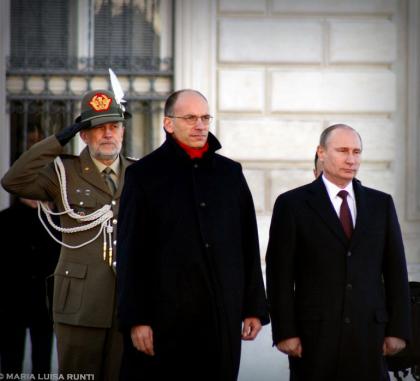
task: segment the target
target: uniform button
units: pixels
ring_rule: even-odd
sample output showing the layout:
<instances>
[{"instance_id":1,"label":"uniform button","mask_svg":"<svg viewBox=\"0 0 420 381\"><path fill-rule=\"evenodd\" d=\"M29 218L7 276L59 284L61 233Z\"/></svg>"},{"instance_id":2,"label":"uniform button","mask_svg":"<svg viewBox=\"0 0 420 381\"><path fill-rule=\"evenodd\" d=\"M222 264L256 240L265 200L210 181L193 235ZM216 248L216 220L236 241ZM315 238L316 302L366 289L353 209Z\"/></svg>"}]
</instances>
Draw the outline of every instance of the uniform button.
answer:
<instances>
[{"instance_id":1,"label":"uniform button","mask_svg":"<svg viewBox=\"0 0 420 381\"><path fill-rule=\"evenodd\" d=\"M113 201L112 199L111 204L115 206L116 205L116 201L114 199Z\"/></svg>"},{"instance_id":2,"label":"uniform button","mask_svg":"<svg viewBox=\"0 0 420 381\"><path fill-rule=\"evenodd\" d=\"M84 206L84 202L82 201L80 201L79 204L80 205L82 206L83 204Z\"/></svg>"},{"instance_id":3,"label":"uniform button","mask_svg":"<svg viewBox=\"0 0 420 381\"><path fill-rule=\"evenodd\" d=\"M202 207L206 207L206 203L205 202L201 202L200 205Z\"/></svg>"},{"instance_id":4,"label":"uniform button","mask_svg":"<svg viewBox=\"0 0 420 381\"><path fill-rule=\"evenodd\" d=\"M117 224L117 219L113 219L112 223L115 225Z\"/></svg>"},{"instance_id":5,"label":"uniform button","mask_svg":"<svg viewBox=\"0 0 420 381\"><path fill-rule=\"evenodd\" d=\"M65 275L69 275L69 271L67 269L65 272Z\"/></svg>"},{"instance_id":6,"label":"uniform button","mask_svg":"<svg viewBox=\"0 0 420 381\"><path fill-rule=\"evenodd\" d=\"M114 247L117 243L117 240L114 240L113 243Z\"/></svg>"},{"instance_id":7,"label":"uniform button","mask_svg":"<svg viewBox=\"0 0 420 381\"><path fill-rule=\"evenodd\" d=\"M347 256L350 257L351 257L352 253L349 251L348 253L347 251Z\"/></svg>"},{"instance_id":8,"label":"uniform button","mask_svg":"<svg viewBox=\"0 0 420 381\"><path fill-rule=\"evenodd\" d=\"M344 321L346 324L350 324L351 323L351 319L349 317L345 317L344 320Z\"/></svg>"},{"instance_id":9,"label":"uniform button","mask_svg":"<svg viewBox=\"0 0 420 381\"><path fill-rule=\"evenodd\" d=\"M353 290L352 289L352 283L351 285L350 283L346 285L346 289L349 291Z\"/></svg>"}]
</instances>

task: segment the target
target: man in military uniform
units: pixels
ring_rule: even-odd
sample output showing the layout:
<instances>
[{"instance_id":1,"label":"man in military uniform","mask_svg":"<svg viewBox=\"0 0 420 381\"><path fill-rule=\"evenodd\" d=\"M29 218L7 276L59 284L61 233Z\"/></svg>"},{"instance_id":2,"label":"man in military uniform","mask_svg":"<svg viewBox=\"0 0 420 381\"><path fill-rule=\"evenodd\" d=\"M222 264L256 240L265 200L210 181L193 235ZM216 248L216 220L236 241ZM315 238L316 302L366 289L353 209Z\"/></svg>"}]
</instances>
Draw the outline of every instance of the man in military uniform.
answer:
<instances>
[{"instance_id":1,"label":"man in military uniform","mask_svg":"<svg viewBox=\"0 0 420 381\"><path fill-rule=\"evenodd\" d=\"M126 167L132 163L120 155L124 132L124 121L131 116L116 100L112 92L106 90L88 91L82 98L82 112L74 124L34 145L17 160L2 179L2 185L8 191L21 197L54 202L60 213L60 227L55 226L62 234L62 247L59 260L54 274L55 278L53 305L54 328L57 338L59 370L61 374L94 374L95 380L117 380L119 371L122 345L115 319L115 265L116 229L120 196ZM63 155L63 147L78 133L87 146L79 156ZM48 214L52 213L45 204L42 209Z\"/></svg>"}]
</instances>

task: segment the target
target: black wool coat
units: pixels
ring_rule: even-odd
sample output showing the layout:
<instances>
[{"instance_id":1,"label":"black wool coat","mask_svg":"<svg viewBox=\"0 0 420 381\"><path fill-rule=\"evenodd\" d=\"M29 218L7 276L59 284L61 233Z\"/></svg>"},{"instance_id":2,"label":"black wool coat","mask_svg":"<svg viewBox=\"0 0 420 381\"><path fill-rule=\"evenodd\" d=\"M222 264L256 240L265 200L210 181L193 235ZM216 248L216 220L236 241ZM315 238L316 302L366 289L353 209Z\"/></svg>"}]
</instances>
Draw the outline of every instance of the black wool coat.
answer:
<instances>
[{"instance_id":1,"label":"black wool coat","mask_svg":"<svg viewBox=\"0 0 420 381\"><path fill-rule=\"evenodd\" d=\"M289 358L291 371L297 381L384 381L387 377L382 347L385 336L393 336L408 340L410 336L410 322L407 272L402 239L397 216L391 196L363 186L358 181L353 181L357 212L355 228L351 240L346 237L321 177L312 183L280 195L276 201L272 218L267 256L267 290L271 311L273 338L275 344L287 338L300 337L302 341L303 354L301 359Z\"/></svg>"},{"instance_id":2,"label":"black wool coat","mask_svg":"<svg viewBox=\"0 0 420 381\"><path fill-rule=\"evenodd\" d=\"M47 295L47 278L53 274L59 256L60 246L47 233L38 218L38 211L17 200L12 206L0 212L0 229L2 236L2 247L0 251L1 260L0 271L0 302L2 314L2 325L7 331L12 327L47 326L51 325L52 320L48 310Z\"/></svg>"},{"instance_id":3,"label":"black wool coat","mask_svg":"<svg viewBox=\"0 0 420 381\"><path fill-rule=\"evenodd\" d=\"M126 344L122 371L123 379L143 379L165 379L236 380L239 367L241 340L241 321L247 317L259 317L264 325L268 322L265 294L261 270L256 220L252 197L239 164L214 152L221 147L216 138L209 134L209 151L200 159L191 160L169 134L162 146L129 168L122 196L119 220L117 271L118 315L122 330L126 332ZM129 336L130 328L137 325L150 325L153 330L156 356L152 358L132 349Z\"/></svg>"}]
</instances>

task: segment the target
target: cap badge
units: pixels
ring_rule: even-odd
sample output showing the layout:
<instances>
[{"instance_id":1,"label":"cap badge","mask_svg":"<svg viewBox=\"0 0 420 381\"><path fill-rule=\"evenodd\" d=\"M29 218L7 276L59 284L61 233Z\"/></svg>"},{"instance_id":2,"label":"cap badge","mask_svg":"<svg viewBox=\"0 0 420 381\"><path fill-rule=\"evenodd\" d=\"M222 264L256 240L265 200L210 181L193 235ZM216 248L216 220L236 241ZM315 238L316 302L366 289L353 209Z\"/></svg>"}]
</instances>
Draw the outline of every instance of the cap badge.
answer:
<instances>
[{"instance_id":1,"label":"cap badge","mask_svg":"<svg viewBox=\"0 0 420 381\"><path fill-rule=\"evenodd\" d=\"M91 99L89 103L94 110L98 112L107 111L109 108L112 102L112 98L108 97L106 94L102 93L96 93Z\"/></svg>"}]
</instances>

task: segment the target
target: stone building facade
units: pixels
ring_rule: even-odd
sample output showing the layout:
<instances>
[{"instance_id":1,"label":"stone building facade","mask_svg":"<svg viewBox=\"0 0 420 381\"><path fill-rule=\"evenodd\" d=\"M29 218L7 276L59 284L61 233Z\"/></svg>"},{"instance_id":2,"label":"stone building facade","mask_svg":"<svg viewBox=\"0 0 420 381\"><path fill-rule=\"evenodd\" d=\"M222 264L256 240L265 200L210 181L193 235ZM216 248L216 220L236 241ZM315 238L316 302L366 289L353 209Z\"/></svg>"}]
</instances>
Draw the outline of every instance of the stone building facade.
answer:
<instances>
[{"instance_id":1,"label":"stone building facade","mask_svg":"<svg viewBox=\"0 0 420 381\"><path fill-rule=\"evenodd\" d=\"M221 140L224 154L242 162L253 194L258 215L262 250L264 255L273 203L279 193L311 181L314 154L321 130L337 122L349 124L360 132L364 143L363 163L358 176L364 184L391 193L396 203L404 237L411 279L419 278L420 244L419 108L420 38L420 5L418 1L404 0L221 0L217 2L201 0L182 3L177 9L182 21L175 17L175 82L177 87L192 86L208 94L217 118L215 131Z\"/></svg>"}]
</instances>

